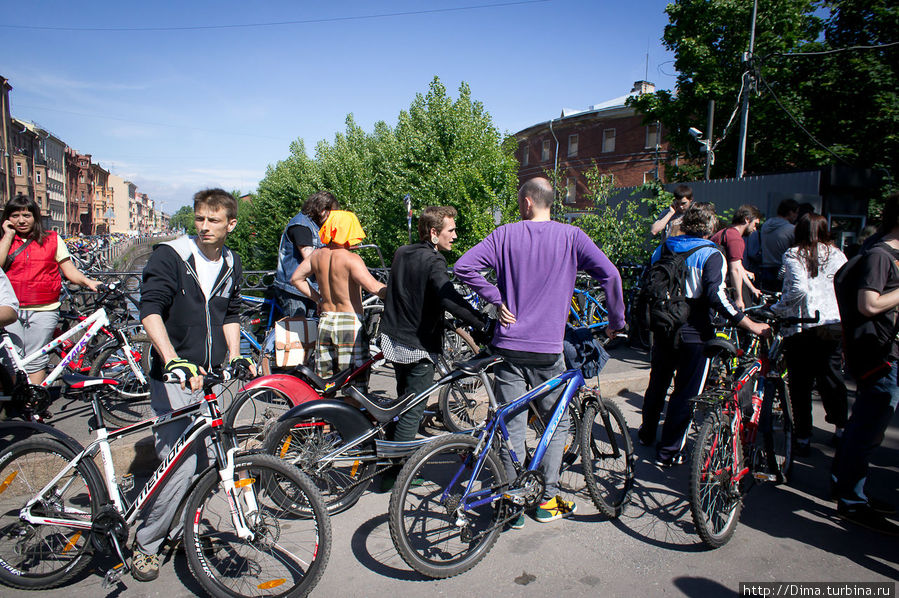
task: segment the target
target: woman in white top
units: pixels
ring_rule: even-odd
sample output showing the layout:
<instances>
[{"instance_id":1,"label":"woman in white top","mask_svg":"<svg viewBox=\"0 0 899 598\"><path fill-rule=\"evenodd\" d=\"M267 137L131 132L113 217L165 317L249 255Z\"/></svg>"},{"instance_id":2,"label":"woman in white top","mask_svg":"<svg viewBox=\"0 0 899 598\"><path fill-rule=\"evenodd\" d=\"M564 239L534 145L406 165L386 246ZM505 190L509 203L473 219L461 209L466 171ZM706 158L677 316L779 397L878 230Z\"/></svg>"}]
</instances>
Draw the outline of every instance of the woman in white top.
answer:
<instances>
[{"instance_id":1,"label":"woman in white top","mask_svg":"<svg viewBox=\"0 0 899 598\"><path fill-rule=\"evenodd\" d=\"M784 350L789 372L789 387L793 413L797 456L804 456L808 454L812 431L812 389L816 382L826 414L826 421L836 426L834 438L838 440L847 421L848 407L846 390L841 370L841 342L840 317L833 286L834 275L847 260L844 254L831 243L826 219L822 215L806 214L798 220L795 229L795 245L786 251L783 257L785 272L782 298L771 308L781 316L814 317L816 310L821 314L817 324L805 324L785 330Z\"/></svg>"}]
</instances>

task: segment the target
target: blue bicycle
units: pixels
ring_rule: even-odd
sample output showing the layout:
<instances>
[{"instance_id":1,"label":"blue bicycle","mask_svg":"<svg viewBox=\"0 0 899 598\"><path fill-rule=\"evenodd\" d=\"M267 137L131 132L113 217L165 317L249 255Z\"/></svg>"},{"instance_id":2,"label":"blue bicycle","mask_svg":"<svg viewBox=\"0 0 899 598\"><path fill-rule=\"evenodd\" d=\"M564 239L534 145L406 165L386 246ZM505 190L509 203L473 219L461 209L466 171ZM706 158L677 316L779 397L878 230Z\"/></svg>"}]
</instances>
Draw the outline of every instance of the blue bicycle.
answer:
<instances>
[{"instance_id":1,"label":"blue bicycle","mask_svg":"<svg viewBox=\"0 0 899 598\"><path fill-rule=\"evenodd\" d=\"M394 545L404 561L421 574L433 578L446 578L465 572L482 560L493 546L504 526L519 516L524 509L535 507L542 499L545 483L540 467L550 441L557 432L577 439L575 451L568 447L563 458L563 470L579 455L585 483L595 506L608 517L617 517L629 498L634 479L634 461L633 448L624 417L615 402L600 397L598 390L586 388L581 369L571 369L541 384L517 399L491 411L486 422L472 434L455 434L434 440L420 449L409 458L399 475L391 495L389 510L389 525ZM518 455L511 451L516 478L509 481L499 457L499 444L510 448L507 421L529 408L530 403L559 388L562 394L545 423L545 428L532 454ZM468 370L483 370L496 362L495 357L466 363ZM560 430L559 425L565 410L572 411L572 430Z\"/></svg>"},{"instance_id":2,"label":"blue bicycle","mask_svg":"<svg viewBox=\"0 0 899 598\"><path fill-rule=\"evenodd\" d=\"M608 311L603 303L604 297L602 291L596 291L596 295L586 290L575 288L571 301L569 317L569 323L576 328L589 328L593 329L606 327L608 324Z\"/></svg>"}]
</instances>

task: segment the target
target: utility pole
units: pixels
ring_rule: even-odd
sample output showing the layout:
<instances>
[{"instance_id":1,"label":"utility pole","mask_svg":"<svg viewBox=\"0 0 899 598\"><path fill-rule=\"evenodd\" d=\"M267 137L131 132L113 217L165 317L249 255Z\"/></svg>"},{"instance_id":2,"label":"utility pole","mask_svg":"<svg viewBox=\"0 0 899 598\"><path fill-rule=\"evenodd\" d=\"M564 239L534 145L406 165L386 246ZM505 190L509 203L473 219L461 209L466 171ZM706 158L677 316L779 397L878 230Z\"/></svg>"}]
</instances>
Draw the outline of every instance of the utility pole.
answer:
<instances>
[{"instance_id":1,"label":"utility pole","mask_svg":"<svg viewBox=\"0 0 899 598\"><path fill-rule=\"evenodd\" d=\"M736 178L742 178L745 168L745 160L746 144L748 128L749 96L754 85L754 78L751 68L751 63L753 55L757 10L757 0L754 0L753 5L752 19L749 51L743 54L743 63L747 69L743 76L742 88L743 90L742 103L741 126L738 146L737 167Z\"/></svg>"},{"instance_id":2,"label":"utility pole","mask_svg":"<svg viewBox=\"0 0 899 598\"><path fill-rule=\"evenodd\" d=\"M710 168L712 160L712 146L714 119L715 99L710 99L708 103L708 110L706 130L707 141L706 144L706 160L705 167L704 178L707 182L710 177Z\"/></svg>"}]
</instances>

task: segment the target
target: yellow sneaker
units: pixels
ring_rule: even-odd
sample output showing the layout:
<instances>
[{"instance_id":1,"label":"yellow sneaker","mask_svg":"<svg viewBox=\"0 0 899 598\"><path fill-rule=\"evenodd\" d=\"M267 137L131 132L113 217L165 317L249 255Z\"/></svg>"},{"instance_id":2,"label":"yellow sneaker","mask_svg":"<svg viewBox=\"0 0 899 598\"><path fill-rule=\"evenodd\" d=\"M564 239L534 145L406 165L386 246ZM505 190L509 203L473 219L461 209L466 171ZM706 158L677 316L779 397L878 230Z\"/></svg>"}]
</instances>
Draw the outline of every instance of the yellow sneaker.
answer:
<instances>
[{"instance_id":1,"label":"yellow sneaker","mask_svg":"<svg viewBox=\"0 0 899 598\"><path fill-rule=\"evenodd\" d=\"M577 509L575 501L566 501L557 495L556 497L539 505L536 512L536 521L543 523L547 523L566 516L575 513Z\"/></svg>"}]
</instances>

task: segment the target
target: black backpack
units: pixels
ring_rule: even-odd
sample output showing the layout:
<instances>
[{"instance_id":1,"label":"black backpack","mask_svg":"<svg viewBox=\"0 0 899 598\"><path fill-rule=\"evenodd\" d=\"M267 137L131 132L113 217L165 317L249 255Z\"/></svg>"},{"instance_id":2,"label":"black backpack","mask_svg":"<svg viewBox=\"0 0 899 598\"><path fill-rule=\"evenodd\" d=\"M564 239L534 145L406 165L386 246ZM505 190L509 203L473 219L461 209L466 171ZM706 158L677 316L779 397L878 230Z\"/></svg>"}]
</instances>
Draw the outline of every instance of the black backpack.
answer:
<instances>
[{"instance_id":1,"label":"black backpack","mask_svg":"<svg viewBox=\"0 0 899 598\"><path fill-rule=\"evenodd\" d=\"M688 272L686 264L687 258L698 250L711 245L703 244L681 253L675 253L663 242L660 258L644 272L636 306L639 325L663 337L672 338L686 322L691 310L686 296L686 280Z\"/></svg>"},{"instance_id":2,"label":"black backpack","mask_svg":"<svg viewBox=\"0 0 899 598\"><path fill-rule=\"evenodd\" d=\"M864 261L868 255L877 252L884 253L892 260L891 254L878 243L848 260L836 273L833 280L835 295L840 312L845 360L848 372L858 381L875 380L889 371L889 354L899 329L899 319L894 309L870 318L862 315L858 309L858 297L863 271Z\"/></svg>"}]
</instances>

